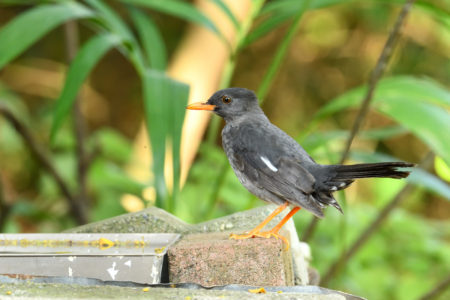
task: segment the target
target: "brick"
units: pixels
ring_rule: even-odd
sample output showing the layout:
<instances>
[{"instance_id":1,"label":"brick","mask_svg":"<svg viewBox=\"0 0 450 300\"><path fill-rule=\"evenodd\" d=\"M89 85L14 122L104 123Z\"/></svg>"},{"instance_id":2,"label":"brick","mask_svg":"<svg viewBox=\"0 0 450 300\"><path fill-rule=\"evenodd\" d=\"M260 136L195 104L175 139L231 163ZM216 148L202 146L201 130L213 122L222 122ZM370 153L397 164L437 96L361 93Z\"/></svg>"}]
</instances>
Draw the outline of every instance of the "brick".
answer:
<instances>
[{"instance_id":1,"label":"brick","mask_svg":"<svg viewBox=\"0 0 450 300\"><path fill-rule=\"evenodd\" d=\"M233 284L238 284L258 286L286 286L293 285L292 257L290 251L285 250L286 246L281 241L274 238L267 239L263 238L257 238L242 240L229 240L229 233L207 233L203 234L193 234L185 236L182 240L168 250L169 272L169 279L171 283L196 283L205 286L211 286Z\"/></svg>"}]
</instances>

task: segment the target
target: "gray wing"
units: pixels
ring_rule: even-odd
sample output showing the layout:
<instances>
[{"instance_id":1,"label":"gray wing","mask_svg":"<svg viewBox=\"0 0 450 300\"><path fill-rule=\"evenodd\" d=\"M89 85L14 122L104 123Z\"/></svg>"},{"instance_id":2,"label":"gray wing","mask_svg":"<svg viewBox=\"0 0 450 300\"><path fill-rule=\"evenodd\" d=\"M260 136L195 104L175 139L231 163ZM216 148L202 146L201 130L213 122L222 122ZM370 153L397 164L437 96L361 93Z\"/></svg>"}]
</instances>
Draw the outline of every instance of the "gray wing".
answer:
<instances>
[{"instance_id":1,"label":"gray wing","mask_svg":"<svg viewBox=\"0 0 450 300\"><path fill-rule=\"evenodd\" d=\"M241 127L230 133L233 139L233 149L232 154L235 167L259 188L264 189L291 203L292 204L306 209L318 216L323 216L321 203L315 200L312 195L315 190L315 178L302 164L301 160L298 156L297 149L292 149L292 142L296 142L283 133L281 134L276 130L263 130L257 126L249 124Z\"/></svg>"}]
</instances>

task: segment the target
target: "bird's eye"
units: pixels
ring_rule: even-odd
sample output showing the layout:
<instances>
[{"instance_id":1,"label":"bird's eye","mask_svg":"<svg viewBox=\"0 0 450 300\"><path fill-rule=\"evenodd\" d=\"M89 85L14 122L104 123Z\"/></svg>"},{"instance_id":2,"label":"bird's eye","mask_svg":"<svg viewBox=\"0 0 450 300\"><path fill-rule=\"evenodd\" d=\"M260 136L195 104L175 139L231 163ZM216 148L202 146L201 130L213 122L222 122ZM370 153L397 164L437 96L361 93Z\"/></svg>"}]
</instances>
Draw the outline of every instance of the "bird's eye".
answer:
<instances>
[{"instance_id":1,"label":"bird's eye","mask_svg":"<svg viewBox=\"0 0 450 300\"><path fill-rule=\"evenodd\" d=\"M223 103L228 104L232 102L232 101L231 97L225 95L223 96L222 97L222 101Z\"/></svg>"}]
</instances>

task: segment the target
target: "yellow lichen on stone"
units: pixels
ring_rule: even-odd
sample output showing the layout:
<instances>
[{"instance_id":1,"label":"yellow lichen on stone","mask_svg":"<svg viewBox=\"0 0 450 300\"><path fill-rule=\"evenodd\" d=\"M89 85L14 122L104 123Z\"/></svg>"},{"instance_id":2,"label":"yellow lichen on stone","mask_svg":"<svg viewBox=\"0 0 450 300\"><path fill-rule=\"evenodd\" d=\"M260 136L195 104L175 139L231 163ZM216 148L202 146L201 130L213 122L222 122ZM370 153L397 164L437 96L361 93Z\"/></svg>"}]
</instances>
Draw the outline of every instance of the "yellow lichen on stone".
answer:
<instances>
[{"instance_id":1,"label":"yellow lichen on stone","mask_svg":"<svg viewBox=\"0 0 450 300\"><path fill-rule=\"evenodd\" d=\"M255 289L251 289L247 290L251 293L258 294L265 294L266 292L266 290L262 287L260 288Z\"/></svg>"},{"instance_id":2,"label":"yellow lichen on stone","mask_svg":"<svg viewBox=\"0 0 450 300\"><path fill-rule=\"evenodd\" d=\"M98 242L99 242L99 247L101 250L105 250L110 248L116 244L112 241L105 238L100 238Z\"/></svg>"},{"instance_id":3,"label":"yellow lichen on stone","mask_svg":"<svg viewBox=\"0 0 450 300\"><path fill-rule=\"evenodd\" d=\"M155 253L160 254L164 252L165 248L166 247L162 247L160 248L155 248Z\"/></svg>"}]
</instances>

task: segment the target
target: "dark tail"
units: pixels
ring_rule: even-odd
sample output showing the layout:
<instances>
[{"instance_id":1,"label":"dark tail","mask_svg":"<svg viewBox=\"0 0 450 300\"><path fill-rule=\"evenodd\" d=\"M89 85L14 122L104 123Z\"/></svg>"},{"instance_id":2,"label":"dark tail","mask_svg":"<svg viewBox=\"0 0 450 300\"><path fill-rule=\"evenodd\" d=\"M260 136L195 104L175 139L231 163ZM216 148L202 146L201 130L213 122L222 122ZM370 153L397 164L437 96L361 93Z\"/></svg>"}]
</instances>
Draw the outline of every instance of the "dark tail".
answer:
<instances>
[{"instance_id":1,"label":"dark tail","mask_svg":"<svg viewBox=\"0 0 450 300\"><path fill-rule=\"evenodd\" d=\"M383 177L394 178L399 179L407 177L410 173L410 171L406 171L398 170L398 168L405 168L414 167L416 164L401 162L384 162L380 163L372 163L349 165L335 165L334 171L338 174L332 179L337 180L349 180L361 178L378 177Z\"/></svg>"},{"instance_id":2,"label":"dark tail","mask_svg":"<svg viewBox=\"0 0 450 300\"><path fill-rule=\"evenodd\" d=\"M400 179L407 177L410 173L410 171L399 170L398 168L407 168L414 167L416 164L401 162L384 162L380 163L372 163L349 165L329 165L322 169L323 173L315 177L320 178L327 178L324 180L318 180L316 183L316 191L310 195L319 203L319 210L309 210L319 217L323 217L321 210L325 205L332 205L342 213L342 209L332 195L333 192L347 188L355 179L375 177L383 177Z\"/></svg>"}]
</instances>

